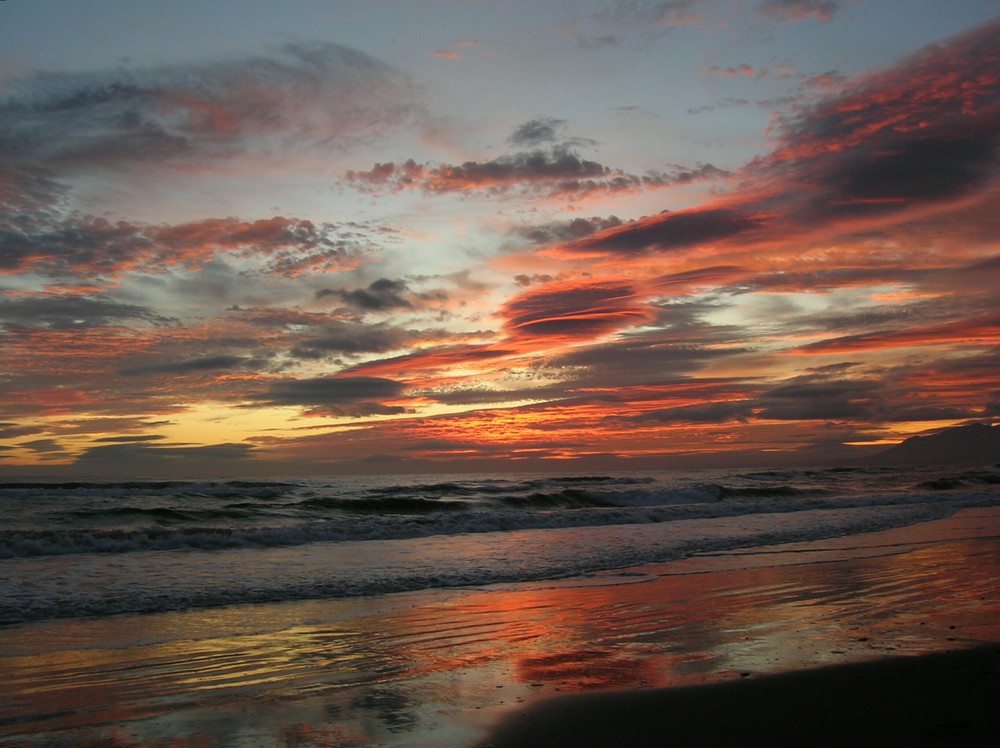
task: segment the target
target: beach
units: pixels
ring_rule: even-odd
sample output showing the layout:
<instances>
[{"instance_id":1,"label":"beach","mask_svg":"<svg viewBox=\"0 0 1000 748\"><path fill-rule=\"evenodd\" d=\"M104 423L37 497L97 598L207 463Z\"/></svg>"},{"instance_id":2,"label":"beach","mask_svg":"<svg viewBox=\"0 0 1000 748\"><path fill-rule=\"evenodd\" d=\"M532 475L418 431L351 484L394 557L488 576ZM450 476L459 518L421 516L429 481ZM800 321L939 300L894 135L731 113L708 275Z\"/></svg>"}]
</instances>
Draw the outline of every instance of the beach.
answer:
<instances>
[{"instance_id":1,"label":"beach","mask_svg":"<svg viewBox=\"0 0 1000 748\"><path fill-rule=\"evenodd\" d=\"M218 746L755 745L822 734L816 745L855 745L873 735L879 745L977 745L998 726L986 704L997 692L997 648L1000 633L1000 508L981 507L909 526L842 537L696 553L680 559L561 579L321 600L303 600L148 613L32 621L5 626L0 639L0 746Z\"/></svg>"}]
</instances>

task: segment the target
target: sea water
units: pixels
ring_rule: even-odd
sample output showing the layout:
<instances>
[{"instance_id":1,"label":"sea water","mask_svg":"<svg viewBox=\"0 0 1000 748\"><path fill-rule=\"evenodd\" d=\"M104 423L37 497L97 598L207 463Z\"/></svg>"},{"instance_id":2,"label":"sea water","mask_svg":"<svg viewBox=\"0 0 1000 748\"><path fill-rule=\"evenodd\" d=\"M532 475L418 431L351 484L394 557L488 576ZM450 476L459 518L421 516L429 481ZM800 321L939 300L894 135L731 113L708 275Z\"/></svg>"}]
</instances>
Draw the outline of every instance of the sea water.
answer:
<instances>
[{"instance_id":1,"label":"sea water","mask_svg":"<svg viewBox=\"0 0 1000 748\"><path fill-rule=\"evenodd\" d=\"M977 468L845 468L802 470L712 470L590 475L522 474L420 476L308 477L259 480L0 481L0 624L61 618L200 609L247 603L370 596L425 589L466 587L590 576L611 570L735 549L852 535L946 517L964 508L1000 505L1000 465Z\"/></svg>"}]
</instances>

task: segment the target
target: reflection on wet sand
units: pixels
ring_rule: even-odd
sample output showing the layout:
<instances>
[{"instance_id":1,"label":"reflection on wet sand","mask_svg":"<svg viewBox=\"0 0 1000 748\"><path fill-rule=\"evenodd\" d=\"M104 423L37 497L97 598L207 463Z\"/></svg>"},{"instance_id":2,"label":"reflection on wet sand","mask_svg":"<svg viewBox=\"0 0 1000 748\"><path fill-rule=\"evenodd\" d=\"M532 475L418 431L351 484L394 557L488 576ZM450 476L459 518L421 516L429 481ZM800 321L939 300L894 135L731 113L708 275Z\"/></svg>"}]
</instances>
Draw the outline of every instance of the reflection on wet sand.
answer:
<instances>
[{"instance_id":1,"label":"reflection on wet sand","mask_svg":"<svg viewBox=\"0 0 1000 748\"><path fill-rule=\"evenodd\" d=\"M867 551L830 541L712 557L546 585L398 595L375 599L293 603L87 621L60 621L7 628L1 640L0 741L7 745L354 745L459 746L471 743L496 711L559 692L641 688L722 681L752 674L1000 641L1000 551L994 513L972 513L938 525L938 537L907 544L905 529L867 536Z\"/></svg>"}]
</instances>

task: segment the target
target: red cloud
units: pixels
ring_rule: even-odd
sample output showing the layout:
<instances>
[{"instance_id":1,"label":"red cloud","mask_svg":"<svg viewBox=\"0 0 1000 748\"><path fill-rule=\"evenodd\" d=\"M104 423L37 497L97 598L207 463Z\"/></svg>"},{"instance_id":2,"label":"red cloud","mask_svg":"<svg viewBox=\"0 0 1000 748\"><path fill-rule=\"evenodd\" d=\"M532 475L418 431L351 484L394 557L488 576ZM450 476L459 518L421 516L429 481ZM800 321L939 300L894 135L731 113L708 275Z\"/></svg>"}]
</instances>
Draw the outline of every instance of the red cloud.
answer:
<instances>
[{"instance_id":1,"label":"red cloud","mask_svg":"<svg viewBox=\"0 0 1000 748\"><path fill-rule=\"evenodd\" d=\"M652 316L639 301L637 291L632 285L619 281L551 284L519 295L506 304L502 312L506 319L503 327L513 338L528 339L553 338L574 341L585 341L618 329L648 321Z\"/></svg>"}]
</instances>

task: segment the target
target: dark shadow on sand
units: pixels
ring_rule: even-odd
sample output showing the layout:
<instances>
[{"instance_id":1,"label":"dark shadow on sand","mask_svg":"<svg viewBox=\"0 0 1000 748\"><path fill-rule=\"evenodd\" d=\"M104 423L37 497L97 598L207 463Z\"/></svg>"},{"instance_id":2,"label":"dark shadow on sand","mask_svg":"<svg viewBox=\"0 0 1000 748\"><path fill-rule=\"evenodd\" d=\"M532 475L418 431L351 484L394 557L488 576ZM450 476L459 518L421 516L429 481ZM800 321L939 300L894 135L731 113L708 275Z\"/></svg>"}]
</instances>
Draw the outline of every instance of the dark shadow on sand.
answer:
<instances>
[{"instance_id":1,"label":"dark shadow on sand","mask_svg":"<svg viewBox=\"0 0 1000 748\"><path fill-rule=\"evenodd\" d=\"M548 699L508 716L478 748L584 747L661 748L672 746L767 746L774 748L782 746L1000 746L1000 644L968 650L892 658L866 663L826 667L761 677L751 674L731 682L701 686L618 692L589 693Z\"/></svg>"}]
</instances>

